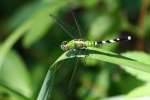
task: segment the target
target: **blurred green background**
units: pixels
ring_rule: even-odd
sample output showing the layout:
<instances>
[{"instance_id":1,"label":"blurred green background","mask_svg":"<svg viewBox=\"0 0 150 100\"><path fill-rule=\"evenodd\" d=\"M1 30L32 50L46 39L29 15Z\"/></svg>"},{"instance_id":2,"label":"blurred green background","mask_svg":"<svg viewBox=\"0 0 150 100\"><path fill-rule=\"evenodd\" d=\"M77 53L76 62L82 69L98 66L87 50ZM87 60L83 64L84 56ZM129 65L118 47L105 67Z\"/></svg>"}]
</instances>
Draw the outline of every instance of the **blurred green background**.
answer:
<instances>
[{"instance_id":1,"label":"blurred green background","mask_svg":"<svg viewBox=\"0 0 150 100\"><path fill-rule=\"evenodd\" d=\"M88 40L104 40L114 38L120 36L125 36L130 35L133 37L132 41L108 45L100 47L102 49L115 52L120 54L127 55L140 60L150 65L149 60L150 62L150 44L149 46L150 38L150 0L0 0L0 49L0 100L35 100L42 86L42 84L49 67L63 52L60 47L61 42L65 40L72 40L61 28L55 20L55 19L49 16L50 13L63 22L64 26L71 34L75 38L82 38ZM54 81L53 90L51 94L51 100L99 100L103 99L110 100L118 98L124 98L124 96L146 96L150 95L149 91L150 87L149 82L150 78L150 74L128 69L123 69L121 66L90 59L81 59L78 64L78 69L74 76L70 87L70 80L74 69L75 61L74 59L70 59L59 64L59 68ZM82 31L82 37L80 37L71 12L74 12L79 25Z\"/></svg>"}]
</instances>

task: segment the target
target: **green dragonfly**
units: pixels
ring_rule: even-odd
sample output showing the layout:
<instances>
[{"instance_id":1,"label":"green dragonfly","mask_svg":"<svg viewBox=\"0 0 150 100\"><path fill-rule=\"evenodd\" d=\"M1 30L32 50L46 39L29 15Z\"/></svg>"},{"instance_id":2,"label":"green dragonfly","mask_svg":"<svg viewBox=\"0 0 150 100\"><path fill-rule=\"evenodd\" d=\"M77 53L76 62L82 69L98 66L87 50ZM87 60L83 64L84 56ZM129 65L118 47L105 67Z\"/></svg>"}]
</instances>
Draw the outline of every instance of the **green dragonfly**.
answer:
<instances>
[{"instance_id":1,"label":"green dragonfly","mask_svg":"<svg viewBox=\"0 0 150 100\"><path fill-rule=\"evenodd\" d=\"M99 47L104 44L118 42L126 41L131 40L131 36L126 36L128 37L122 37L109 40L97 41L86 41L82 39L75 39L68 42L67 41L63 41L61 44L61 49L64 51L75 49L86 49L88 47Z\"/></svg>"},{"instance_id":2,"label":"green dragonfly","mask_svg":"<svg viewBox=\"0 0 150 100\"><path fill-rule=\"evenodd\" d=\"M103 45L112 43L119 42L127 41L131 40L131 36L126 36L122 37L118 37L113 39L108 40L96 41L91 41L85 40L81 38L79 38L68 41L63 41L60 46L63 51L67 51L70 50L77 51L75 50L80 51L77 53L81 54L79 52L83 50L84 51L87 49L85 48L92 47L97 47L97 48ZM54 19L59 26L64 30L66 34L72 38L74 38L71 34L67 29L62 21L55 16L50 14L50 17ZM71 11L72 16L76 25L76 27L78 31L78 33L80 36L81 37L81 31L75 15L73 11ZM71 81L72 83L72 78L74 75L77 69L78 58L77 60L76 58L76 62L74 70L72 75L70 83Z\"/></svg>"},{"instance_id":3,"label":"green dragonfly","mask_svg":"<svg viewBox=\"0 0 150 100\"><path fill-rule=\"evenodd\" d=\"M81 49L86 49L88 47L100 47L101 45L113 43L118 42L128 41L131 40L131 36L125 36L123 37L118 37L114 39L107 40L97 41L90 41L82 39L83 38L75 39L71 40L67 42L68 41L63 41L60 46L63 51ZM60 26L68 35L68 37L69 35L72 39L73 37L67 29L66 29L61 21L62 20L57 19L55 16L51 15L50 15L54 20L55 18L55 20ZM75 16L73 12L71 12L75 22L76 26L78 30L78 32L81 38L81 31L78 24Z\"/></svg>"}]
</instances>

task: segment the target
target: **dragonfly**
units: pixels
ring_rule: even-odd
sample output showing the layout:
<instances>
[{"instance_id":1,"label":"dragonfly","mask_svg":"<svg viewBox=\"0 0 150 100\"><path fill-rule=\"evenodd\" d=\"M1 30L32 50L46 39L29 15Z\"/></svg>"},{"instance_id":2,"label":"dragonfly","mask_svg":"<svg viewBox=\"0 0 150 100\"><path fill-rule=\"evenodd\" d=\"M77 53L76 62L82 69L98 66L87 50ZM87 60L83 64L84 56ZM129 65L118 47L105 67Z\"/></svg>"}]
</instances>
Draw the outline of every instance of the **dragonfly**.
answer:
<instances>
[{"instance_id":1,"label":"dragonfly","mask_svg":"<svg viewBox=\"0 0 150 100\"><path fill-rule=\"evenodd\" d=\"M77 50L82 49L86 49L88 47L97 47L97 48L103 45L118 42L128 41L132 39L131 36L126 36L122 37L118 37L113 39L108 40L96 41L91 41L85 40L81 38L78 39L79 38L68 41L63 41L60 46L63 51L74 50L79 49ZM72 38L74 38L71 34L64 26L63 22L54 16L50 14L50 18L51 16L60 26L68 35L69 36ZM82 35L81 36L81 31L79 25L73 12L71 12L75 22L76 26L78 30L78 32L80 36L81 37Z\"/></svg>"},{"instance_id":2,"label":"dragonfly","mask_svg":"<svg viewBox=\"0 0 150 100\"><path fill-rule=\"evenodd\" d=\"M96 41L85 40L81 38L78 38L74 39L74 38L64 25L64 23L59 19L55 16L51 14L50 13L50 17L54 19L59 26L64 30L66 34L69 34L67 35L73 39L69 41L65 41L61 42L60 48L64 51L68 51L71 50L76 51L85 50L89 47L94 47L98 48L102 46L102 45L114 43L120 42L127 41L131 40L131 36L118 37L113 39L108 40ZM77 21L75 14L71 11L71 13L73 17L74 21L76 25L77 31L78 29L78 35L79 33L80 37L82 36L81 31L81 30ZM76 62L75 67L70 80L69 89L72 83L70 82L73 82L73 78L76 72L77 68L77 63L79 62L77 58Z\"/></svg>"},{"instance_id":3,"label":"dragonfly","mask_svg":"<svg viewBox=\"0 0 150 100\"><path fill-rule=\"evenodd\" d=\"M118 38L120 37L113 39L108 40L96 41L90 41L86 40L86 41L82 39L76 39L66 42L68 41L63 41L61 44L61 49L64 51L70 50L81 49L86 49L88 47L100 47L101 45L108 44L116 42L128 41L131 40L131 36L126 36L128 37L122 37Z\"/></svg>"}]
</instances>

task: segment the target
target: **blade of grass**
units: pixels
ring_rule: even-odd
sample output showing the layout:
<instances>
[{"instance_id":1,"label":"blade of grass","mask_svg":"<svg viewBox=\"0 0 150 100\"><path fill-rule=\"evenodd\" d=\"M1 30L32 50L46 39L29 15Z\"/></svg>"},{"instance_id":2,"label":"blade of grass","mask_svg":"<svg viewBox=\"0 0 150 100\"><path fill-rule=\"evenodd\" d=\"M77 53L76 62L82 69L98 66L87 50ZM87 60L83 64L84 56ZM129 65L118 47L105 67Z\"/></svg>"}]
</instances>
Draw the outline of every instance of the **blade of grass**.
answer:
<instances>
[{"instance_id":1,"label":"blade of grass","mask_svg":"<svg viewBox=\"0 0 150 100\"><path fill-rule=\"evenodd\" d=\"M13 46L18 40L19 39L23 36L24 36L25 33L31 28L33 24L36 20L37 15L41 13L40 12L36 13L33 17L30 18L19 27L13 32L10 34L10 35L4 42L1 46L0 49L0 71L1 71L3 63L4 63L5 59L8 60L6 58L8 53L11 49ZM17 91L11 88L8 89L19 94L22 94Z\"/></svg>"},{"instance_id":2,"label":"blade of grass","mask_svg":"<svg viewBox=\"0 0 150 100\"><path fill-rule=\"evenodd\" d=\"M1 46L0 51L0 69L1 69L3 62L7 54L12 47L21 36L23 36L24 33L29 29L30 25L30 21L24 24L10 35L4 42Z\"/></svg>"},{"instance_id":3,"label":"blade of grass","mask_svg":"<svg viewBox=\"0 0 150 100\"><path fill-rule=\"evenodd\" d=\"M51 65L50 69L49 69L43 84L37 99L40 100L46 100L50 97L47 95L51 95L51 90L49 90L53 88L52 83L51 83L54 78L54 74L56 70L54 70L58 68L56 68L57 63L58 63L65 60L77 57L79 58L80 57L85 57L87 55L91 58L97 60L106 62L114 64L122 65L130 67L134 69L140 70L145 72L150 73L150 65L148 64L143 63L136 60L133 59L135 58L129 58L112 52L103 50L102 49L94 48L88 48L86 52L83 52L79 55L75 55L77 54L76 52L78 51L68 51L63 54Z\"/></svg>"},{"instance_id":4,"label":"blade of grass","mask_svg":"<svg viewBox=\"0 0 150 100\"><path fill-rule=\"evenodd\" d=\"M34 23L36 15L32 17L21 25L13 32L10 34L10 35L4 42L1 46L0 51L0 70L1 68L1 67L6 56L6 55L12 47L16 42L16 40L17 42L19 38L24 35L24 33L28 31L32 26L33 22ZM39 14L38 12L37 14Z\"/></svg>"},{"instance_id":5,"label":"blade of grass","mask_svg":"<svg viewBox=\"0 0 150 100\"><path fill-rule=\"evenodd\" d=\"M49 99L51 94L50 94L52 90L53 86L54 72L50 70L48 70L47 74L44 81L41 89L39 94L37 98L37 100L48 100Z\"/></svg>"},{"instance_id":6,"label":"blade of grass","mask_svg":"<svg viewBox=\"0 0 150 100\"><path fill-rule=\"evenodd\" d=\"M147 53L139 51L135 51L133 52L134 51L130 52L132 51L121 54L124 55L124 56L133 58L139 61L140 62L147 64L149 64L150 66L150 61L149 63L150 59L150 55ZM150 82L150 73L142 72L144 71L139 70L124 66L121 67L127 72L131 74L136 77L136 78L141 80L145 82Z\"/></svg>"},{"instance_id":7,"label":"blade of grass","mask_svg":"<svg viewBox=\"0 0 150 100\"><path fill-rule=\"evenodd\" d=\"M32 88L30 77L30 75L27 69L26 70L26 66L24 62L18 53L12 50L10 52L9 50L7 57L6 55L7 60L4 61L3 66L1 69L0 74L0 86L4 87L11 92L16 95L16 94L20 96L19 97L28 99L31 98L33 93ZM20 92L21 91L23 92Z\"/></svg>"},{"instance_id":8,"label":"blade of grass","mask_svg":"<svg viewBox=\"0 0 150 100\"><path fill-rule=\"evenodd\" d=\"M50 7L48 6L45 7L40 11L34 13L33 16L32 16L29 18L18 27L15 31L11 33L7 39L1 44L0 53L0 72L2 68L2 66L7 57L8 52L10 51L13 46L18 40L19 39L23 36L25 35L25 33L29 31L29 29L30 31L32 27L38 20L39 22L39 15L43 15L44 12L44 18L47 14L47 18L49 18L49 16L48 16L51 11ZM22 94L21 91L19 92L15 90L15 89L8 86L7 86L9 90L19 95ZM21 95L24 99L26 97L22 95ZM50 9L47 9L48 8Z\"/></svg>"},{"instance_id":9,"label":"blade of grass","mask_svg":"<svg viewBox=\"0 0 150 100\"><path fill-rule=\"evenodd\" d=\"M6 55L8 52L20 37L24 35L24 33L30 30L37 21L39 21L39 15L40 17L42 13L43 16L43 13L47 15L47 18L50 18L48 17L49 13L50 12L53 10L49 9L52 7L46 6L42 8L39 12L35 12L34 15L29 18L21 25L12 33L10 35L4 42L1 46L0 53L0 70L1 68L1 67ZM35 32L34 34L36 34Z\"/></svg>"}]
</instances>

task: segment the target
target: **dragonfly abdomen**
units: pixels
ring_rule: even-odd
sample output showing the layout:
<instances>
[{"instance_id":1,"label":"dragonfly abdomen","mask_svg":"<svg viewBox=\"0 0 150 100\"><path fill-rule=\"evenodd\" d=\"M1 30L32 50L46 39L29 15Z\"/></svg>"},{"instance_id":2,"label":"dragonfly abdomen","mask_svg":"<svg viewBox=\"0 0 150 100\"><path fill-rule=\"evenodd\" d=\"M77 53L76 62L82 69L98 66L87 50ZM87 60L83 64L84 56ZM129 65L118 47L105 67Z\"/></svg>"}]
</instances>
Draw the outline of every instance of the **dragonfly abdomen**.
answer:
<instances>
[{"instance_id":1,"label":"dragonfly abdomen","mask_svg":"<svg viewBox=\"0 0 150 100\"><path fill-rule=\"evenodd\" d=\"M128 37L122 37L109 40L97 41L91 41L87 42L87 47L95 47L100 46L104 44L108 44L118 42L126 41L131 40L131 36L126 36Z\"/></svg>"}]
</instances>

